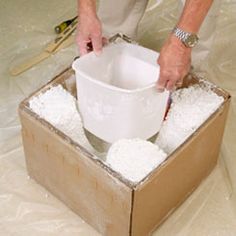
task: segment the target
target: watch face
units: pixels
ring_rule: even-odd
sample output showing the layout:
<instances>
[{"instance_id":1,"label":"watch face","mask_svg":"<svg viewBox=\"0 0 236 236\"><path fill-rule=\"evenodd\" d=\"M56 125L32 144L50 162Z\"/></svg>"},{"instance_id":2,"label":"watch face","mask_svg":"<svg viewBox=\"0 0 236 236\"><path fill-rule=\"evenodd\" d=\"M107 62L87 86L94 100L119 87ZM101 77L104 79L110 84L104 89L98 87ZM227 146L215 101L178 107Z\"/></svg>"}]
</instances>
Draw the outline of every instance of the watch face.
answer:
<instances>
[{"instance_id":1,"label":"watch face","mask_svg":"<svg viewBox=\"0 0 236 236\"><path fill-rule=\"evenodd\" d=\"M198 40L198 39L197 35L193 34L189 35L186 39L185 42L184 42L187 47L193 47L197 44Z\"/></svg>"}]
</instances>

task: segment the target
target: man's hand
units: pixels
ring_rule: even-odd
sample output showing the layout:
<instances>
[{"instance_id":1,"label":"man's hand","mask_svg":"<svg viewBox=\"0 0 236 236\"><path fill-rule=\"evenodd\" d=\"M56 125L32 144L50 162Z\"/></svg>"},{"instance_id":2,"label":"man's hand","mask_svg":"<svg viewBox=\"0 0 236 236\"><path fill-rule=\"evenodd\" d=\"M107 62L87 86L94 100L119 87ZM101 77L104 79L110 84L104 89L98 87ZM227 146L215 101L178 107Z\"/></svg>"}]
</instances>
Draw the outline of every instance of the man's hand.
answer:
<instances>
[{"instance_id":1,"label":"man's hand","mask_svg":"<svg viewBox=\"0 0 236 236\"><path fill-rule=\"evenodd\" d=\"M159 92L163 92L165 88L166 89L170 91L174 90L176 86L177 87L182 85L182 83L183 79L188 72L190 68L191 62L191 48L189 48L185 47L181 41L175 36L171 34L163 46L161 50L160 55L157 62L160 66L160 75L159 79L157 83L157 88Z\"/></svg>"},{"instance_id":2,"label":"man's hand","mask_svg":"<svg viewBox=\"0 0 236 236\"><path fill-rule=\"evenodd\" d=\"M96 15L92 15L88 16L87 14L81 14L79 18L78 30L77 37L77 43L79 47L80 55L82 56L88 53L89 51L94 50L95 54L99 55L101 53L102 49L103 42L102 35L101 23L99 19L98 19ZM90 44L91 46L88 45Z\"/></svg>"},{"instance_id":3,"label":"man's hand","mask_svg":"<svg viewBox=\"0 0 236 236\"><path fill-rule=\"evenodd\" d=\"M82 56L88 53L88 52L92 50L94 51L97 56L101 53L103 45L107 43L107 42L106 38L102 37L102 28L101 23L97 16L96 11L96 1L94 0L78 0L78 11L79 21L77 33L77 43L79 47L80 55Z\"/></svg>"},{"instance_id":4,"label":"man's hand","mask_svg":"<svg viewBox=\"0 0 236 236\"><path fill-rule=\"evenodd\" d=\"M160 92L166 88L168 90L173 90L175 86L180 86L184 77L188 72L190 68L191 56L191 48L185 47L183 43L174 35L170 35L163 47L162 47L158 61L158 63L160 66L160 77L157 83L157 87ZM214 0L186 0L183 11L179 20L176 26L186 32L189 32L197 34L204 19L213 1Z\"/></svg>"}]
</instances>

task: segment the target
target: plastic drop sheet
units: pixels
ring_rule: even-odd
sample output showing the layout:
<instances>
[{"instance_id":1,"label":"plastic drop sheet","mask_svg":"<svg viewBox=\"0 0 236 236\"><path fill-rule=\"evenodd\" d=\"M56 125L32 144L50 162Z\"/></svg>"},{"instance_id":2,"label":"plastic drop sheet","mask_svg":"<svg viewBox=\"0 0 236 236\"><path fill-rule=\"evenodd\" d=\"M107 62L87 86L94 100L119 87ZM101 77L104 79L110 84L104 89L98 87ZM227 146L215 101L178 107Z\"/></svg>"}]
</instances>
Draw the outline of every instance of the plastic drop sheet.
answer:
<instances>
[{"instance_id":1,"label":"plastic drop sheet","mask_svg":"<svg viewBox=\"0 0 236 236\"><path fill-rule=\"evenodd\" d=\"M7 1L1 0L0 5L0 122L0 234L5 236L12 235L38 235L42 236L53 235L63 235L98 236L99 234L58 200L33 180L28 178L25 163L20 131L20 125L17 113L17 109L19 102L71 64L72 60L77 54L77 47L73 45L63 50L22 74L16 77L10 76L9 69L20 62L35 55L41 51L45 45L55 37L53 30L54 26L64 20L69 19L76 15L76 1L67 1L57 0L45 1L23 0L11 0ZM218 164L211 174L185 202L152 234L156 236L197 236L201 235L208 236L225 236L236 235L236 147L235 143L236 135L236 77L236 0L222 0L221 6L211 11L202 30L203 50L197 50L192 61L199 73L231 93L232 101ZM138 37L141 44L154 49L159 50L166 36L173 25L179 14L182 1L170 0L151 0L148 5L145 15L140 24ZM216 36L208 38L204 36L209 33Z\"/></svg>"}]
</instances>

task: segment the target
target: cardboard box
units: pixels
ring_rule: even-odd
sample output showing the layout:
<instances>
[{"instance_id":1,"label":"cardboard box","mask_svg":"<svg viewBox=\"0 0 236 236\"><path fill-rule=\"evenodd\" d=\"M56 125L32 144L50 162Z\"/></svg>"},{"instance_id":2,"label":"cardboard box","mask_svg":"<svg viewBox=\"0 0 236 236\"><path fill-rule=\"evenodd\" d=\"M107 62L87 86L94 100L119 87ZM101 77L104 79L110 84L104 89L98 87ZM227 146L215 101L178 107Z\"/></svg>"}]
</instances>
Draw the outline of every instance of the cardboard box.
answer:
<instances>
[{"instance_id":1,"label":"cardboard box","mask_svg":"<svg viewBox=\"0 0 236 236\"><path fill-rule=\"evenodd\" d=\"M101 233L107 236L147 236L179 205L180 205L211 171L216 165L230 101L230 95L217 87L214 91L225 98L224 102L218 110L190 137L175 151L169 157L162 165L154 170L144 179L139 183L135 185L124 179L105 165L100 160L96 159L81 146L62 133L29 109L29 99L60 83L75 96L76 91L72 69L67 69L42 88L34 93L20 104L19 111L22 127L22 132L27 168L30 176L47 189ZM197 78L192 78L186 83L198 83Z\"/></svg>"}]
</instances>

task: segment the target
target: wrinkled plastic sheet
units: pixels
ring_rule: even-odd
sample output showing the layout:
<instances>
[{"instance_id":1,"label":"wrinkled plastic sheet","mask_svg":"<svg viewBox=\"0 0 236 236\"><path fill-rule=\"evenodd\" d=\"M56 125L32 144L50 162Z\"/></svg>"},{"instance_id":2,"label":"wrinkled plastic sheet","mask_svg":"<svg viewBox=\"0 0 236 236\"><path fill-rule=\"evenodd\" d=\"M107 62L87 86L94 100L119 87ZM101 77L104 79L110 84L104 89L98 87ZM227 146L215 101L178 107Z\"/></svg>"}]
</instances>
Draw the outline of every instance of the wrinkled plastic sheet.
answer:
<instances>
[{"instance_id":1,"label":"wrinkled plastic sheet","mask_svg":"<svg viewBox=\"0 0 236 236\"><path fill-rule=\"evenodd\" d=\"M46 44L55 37L53 30L54 26L63 20L71 18L76 15L76 1L63 1L59 0L45 1L22 0L16 1L12 0L6 1L1 0L0 5L0 27L1 31L0 42L0 156L0 235L66 235L95 236L99 234L58 200L33 180L28 177L26 169L20 131L20 125L17 110L19 102L71 64L72 60L77 54L77 47L73 45L63 50L24 73L15 77L9 75L9 69L20 62L40 52ZM236 93L236 2L232 0L223 0L220 10L214 18L217 22L215 39L205 43L207 57L202 64L196 66L200 73L232 94L232 100L220 154L219 163L212 173L184 203L155 231L153 235L170 236L174 235L185 236L191 235L226 236L236 235L236 199L235 195L236 185L236 146L234 141L236 137L236 101L235 97ZM168 0L158 1L152 0L149 4L145 15L140 25L139 34L139 42L143 45L158 50L176 18L178 13L177 1ZM211 48L210 54L208 49Z\"/></svg>"}]
</instances>

